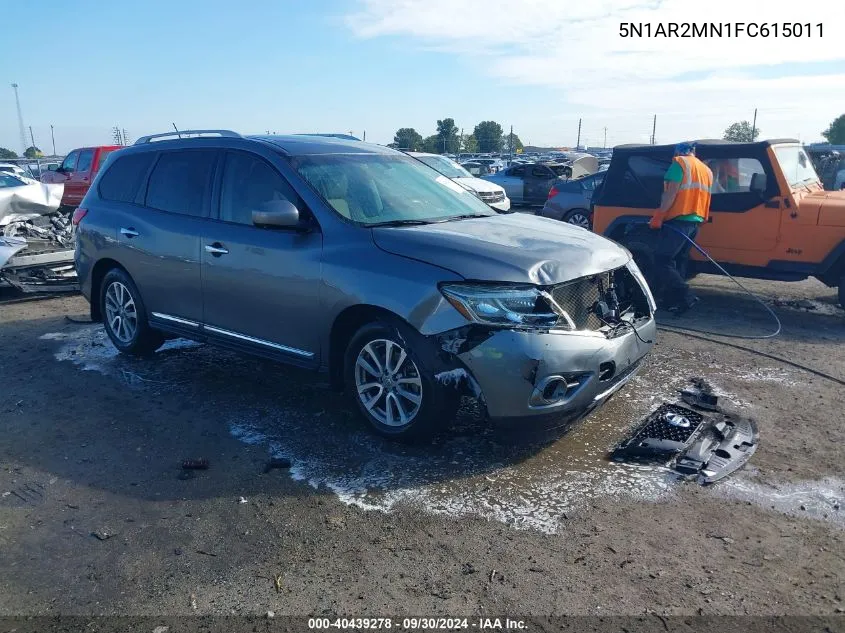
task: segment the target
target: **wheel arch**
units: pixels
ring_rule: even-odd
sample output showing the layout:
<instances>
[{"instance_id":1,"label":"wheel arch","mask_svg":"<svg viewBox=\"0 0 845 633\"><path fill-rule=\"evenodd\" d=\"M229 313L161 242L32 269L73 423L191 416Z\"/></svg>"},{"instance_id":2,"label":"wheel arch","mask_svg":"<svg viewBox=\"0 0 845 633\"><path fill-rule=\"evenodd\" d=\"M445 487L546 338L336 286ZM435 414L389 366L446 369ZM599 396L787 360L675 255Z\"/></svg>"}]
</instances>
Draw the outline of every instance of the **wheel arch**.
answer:
<instances>
[{"instance_id":1,"label":"wheel arch","mask_svg":"<svg viewBox=\"0 0 845 633\"><path fill-rule=\"evenodd\" d=\"M91 287L90 316L92 321L97 322L102 321L102 316L100 303L101 289L103 280L110 270L117 268L123 271L131 277L126 269L118 261L108 258L104 258L97 261L92 270L91 277Z\"/></svg>"},{"instance_id":2,"label":"wheel arch","mask_svg":"<svg viewBox=\"0 0 845 633\"><path fill-rule=\"evenodd\" d=\"M344 367L344 356L348 345L355 333L364 325L381 320L399 322L416 331L416 329L398 314L380 306L369 304L356 304L343 309L335 318L329 333L328 366L329 381L332 388L338 390L342 390L344 385L343 371Z\"/></svg>"}]
</instances>

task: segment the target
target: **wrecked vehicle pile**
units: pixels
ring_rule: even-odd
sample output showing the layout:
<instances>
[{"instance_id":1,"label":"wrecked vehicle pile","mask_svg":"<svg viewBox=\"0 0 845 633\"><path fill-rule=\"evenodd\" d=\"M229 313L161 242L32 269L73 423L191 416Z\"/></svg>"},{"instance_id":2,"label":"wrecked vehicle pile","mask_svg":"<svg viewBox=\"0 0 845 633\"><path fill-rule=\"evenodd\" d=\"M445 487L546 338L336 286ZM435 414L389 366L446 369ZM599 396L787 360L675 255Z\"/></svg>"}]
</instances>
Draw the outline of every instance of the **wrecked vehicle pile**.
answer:
<instances>
[{"instance_id":1,"label":"wrecked vehicle pile","mask_svg":"<svg viewBox=\"0 0 845 633\"><path fill-rule=\"evenodd\" d=\"M70 209L60 207L63 190L63 185L40 183L30 179L3 174L0 183L0 285L7 284L27 293L41 292L72 291L78 288L73 259L73 227Z\"/></svg>"}]
</instances>

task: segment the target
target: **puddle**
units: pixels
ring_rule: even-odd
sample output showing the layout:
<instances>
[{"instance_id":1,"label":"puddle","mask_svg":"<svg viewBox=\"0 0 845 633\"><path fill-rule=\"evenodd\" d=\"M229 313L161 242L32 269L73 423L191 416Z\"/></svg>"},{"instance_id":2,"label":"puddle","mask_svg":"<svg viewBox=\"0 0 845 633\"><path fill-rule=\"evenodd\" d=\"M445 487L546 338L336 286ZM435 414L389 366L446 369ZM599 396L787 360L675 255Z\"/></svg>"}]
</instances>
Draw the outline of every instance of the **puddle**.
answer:
<instances>
[{"instance_id":1,"label":"puddle","mask_svg":"<svg viewBox=\"0 0 845 633\"><path fill-rule=\"evenodd\" d=\"M46 333L38 338L42 340L59 341L64 342L54 354L55 359L59 361L71 361L85 371L95 371L105 375L121 373L128 382L142 382L147 379L121 367L121 362L129 359L120 355L101 325L92 325L69 331ZM200 346L200 343L186 339L173 339L164 343L156 353L185 349Z\"/></svg>"},{"instance_id":2,"label":"puddle","mask_svg":"<svg viewBox=\"0 0 845 633\"><path fill-rule=\"evenodd\" d=\"M845 316L845 311L836 304L816 300L800 299L777 298L772 301L774 305L780 308L785 308L790 310L808 313L842 317Z\"/></svg>"},{"instance_id":3,"label":"puddle","mask_svg":"<svg viewBox=\"0 0 845 633\"><path fill-rule=\"evenodd\" d=\"M612 462L606 457L631 428L662 402L675 400L692 373L707 380L730 408L754 408L720 386L767 384L776 389L799 384L792 372L774 366L740 370L719 365L709 353L681 350L664 345L658 348L632 382L598 411L566 433L533 441L492 432L473 401L467 399L453 428L433 445L408 446L378 438L356 421L345 398L313 387L308 378L273 363L180 339L168 342L155 362L119 356L100 326L92 326L46 334L40 338L57 342L56 361L70 361L83 371L95 371L121 379L124 384L151 392L176 386L199 395L216 416L225 420L231 436L248 445L264 446L270 454L291 459L290 477L318 489L330 491L341 501L367 510L389 512L408 506L451 516L474 515L520 528L552 533L565 529L566 517L603 498L658 502L672 497L678 485L676 476L660 465L636 465ZM784 512L794 512L794 491L780 489L766 490L738 474L714 487ZM802 503L808 508L815 506L810 494ZM464 377L443 374L443 382ZM796 511L813 517L815 510ZM842 483L832 482L828 493Z\"/></svg>"}]
</instances>

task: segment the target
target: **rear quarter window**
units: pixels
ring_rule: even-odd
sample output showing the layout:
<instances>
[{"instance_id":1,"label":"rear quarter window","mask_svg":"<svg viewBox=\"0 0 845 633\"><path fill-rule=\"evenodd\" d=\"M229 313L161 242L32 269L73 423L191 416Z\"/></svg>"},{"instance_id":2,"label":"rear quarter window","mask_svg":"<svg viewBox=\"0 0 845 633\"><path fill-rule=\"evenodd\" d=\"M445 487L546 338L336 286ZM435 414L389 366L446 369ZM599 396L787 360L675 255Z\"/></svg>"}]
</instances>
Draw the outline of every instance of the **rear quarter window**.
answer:
<instances>
[{"instance_id":1,"label":"rear quarter window","mask_svg":"<svg viewBox=\"0 0 845 633\"><path fill-rule=\"evenodd\" d=\"M127 155L117 158L102 176L98 188L99 196L105 200L119 202L134 202L155 156L153 152L148 152Z\"/></svg>"},{"instance_id":2,"label":"rear quarter window","mask_svg":"<svg viewBox=\"0 0 845 633\"><path fill-rule=\"evenodd\" d=\"M198 217L206 217L211 190L211 176L217 155L216 150L187 150L162 153L151 174L146 194L146 206L159 210Z\"/></svg>"}]
</instances>

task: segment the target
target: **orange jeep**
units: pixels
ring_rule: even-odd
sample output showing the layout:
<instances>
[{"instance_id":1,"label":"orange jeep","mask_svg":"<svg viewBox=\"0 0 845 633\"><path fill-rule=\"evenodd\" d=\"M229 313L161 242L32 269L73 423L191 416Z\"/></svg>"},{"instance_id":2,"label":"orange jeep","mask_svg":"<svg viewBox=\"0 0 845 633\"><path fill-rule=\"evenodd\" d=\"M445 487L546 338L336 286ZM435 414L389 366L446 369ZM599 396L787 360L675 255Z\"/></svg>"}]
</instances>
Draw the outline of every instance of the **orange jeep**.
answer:
<instances>
[{"instance_id":1,"label":"orange jeep","mask_svg":"<svg viewBox=\"0 0 845 633\"><path fill-rule=\"evenodd\" d=\"M797 281L813 276L831 287L838 286L839 304L845 307L845 192L824 191L811 161L798 141L789 138L749 143L737 143L722 141L698 141L695 154L710 167L714 175L710 221L701 227L696 242L729 272L737 276L784 281ZM594 195L593 230L627 246L649 279L652 262L650 251L638 237L650 229L642 223L659 207L663 184L663 177L673 158L674 145L624 145L615 148L603 185ZM693 249L686 276L702 272L719 272Z\"/></svg>"}]
</instances>

